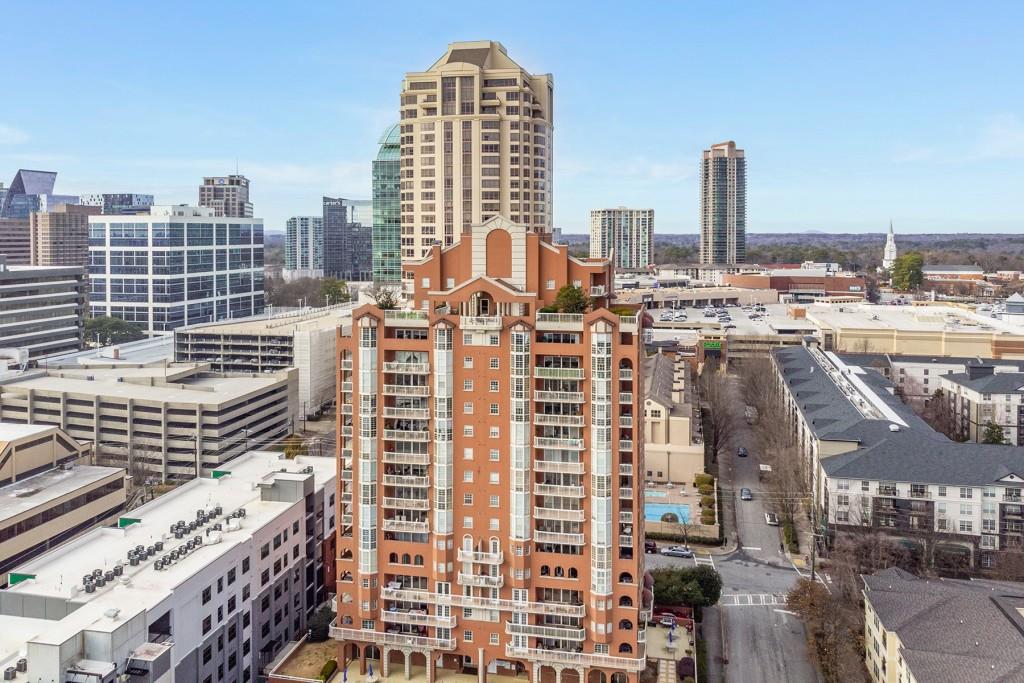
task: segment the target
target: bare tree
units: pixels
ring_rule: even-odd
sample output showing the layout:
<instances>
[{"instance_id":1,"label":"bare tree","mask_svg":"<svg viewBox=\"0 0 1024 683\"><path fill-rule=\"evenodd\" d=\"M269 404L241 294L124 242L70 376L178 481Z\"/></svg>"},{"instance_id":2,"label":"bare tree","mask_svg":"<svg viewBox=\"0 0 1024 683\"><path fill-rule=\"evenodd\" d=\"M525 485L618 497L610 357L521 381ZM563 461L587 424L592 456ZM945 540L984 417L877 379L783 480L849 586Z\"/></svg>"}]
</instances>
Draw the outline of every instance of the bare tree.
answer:
<instances>
[{"instance_id":1,"label":"bare tree","mask_svg":"<svg viewBox=\"0 0 1024 683\"><path fill-rule=\"evenodd\" d=\"M921 417L935 430L954 440L963 440L955 413L943 389L936 389L921 413Z\"/></svg>"},{"instance_id":2,"label":"bare tree","mask_svg":"<svg viewBox=\"0 0 1024 683\"><path fill-rule=\"evenodd\" d=\"M717 462L719 455L728 445L734 431L737 419L736 398L732 385L727 376L716 364L706 363L700 376L700 388L703 411L704 438L712 458L712 462Z\"/></svg>"},{"instance_id":3,"label":"bare tree","mask_svg":"<svg viewBox=\"0 0 1024 683\"><path fill-rule=\"evenodd\" d=\"M756 357L744 361L739 369L740 388L744 403L757 409L759 415L764 414L768 409L770 404L777 401L776 374L771 361L765 357Z\"/></svg>"},{"instance_id":4,"label":"bare tree","mask_svg":"<svg viewBox=\"0 0 1024 683\"><path fill-rule=\"evenodd\" d=\"M378 308L382 310L392 310L397 308L400 298L398 288L394 286L376 282L367 291L368 295L373 298Z\"/></svg>"}]
</instances>

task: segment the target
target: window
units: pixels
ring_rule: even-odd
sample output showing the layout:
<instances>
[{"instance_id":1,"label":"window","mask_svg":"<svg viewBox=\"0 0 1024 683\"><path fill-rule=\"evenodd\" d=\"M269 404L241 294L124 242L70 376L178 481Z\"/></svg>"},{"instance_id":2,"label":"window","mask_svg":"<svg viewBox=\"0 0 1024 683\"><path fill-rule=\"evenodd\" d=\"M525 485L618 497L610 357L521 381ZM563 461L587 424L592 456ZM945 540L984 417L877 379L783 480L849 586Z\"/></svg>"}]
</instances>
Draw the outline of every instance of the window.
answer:
<instances>
[{"instance_id":1,"label":"window","mask_svg":"<svg viewBox=\"0 0 1024 683\"><path fill-rule=\"evenodd\" d=\"M473 528L473 517L469 516L465 516L463 520L463 527L467 529Z\"/></svg>"},{"instance_id":2,"label":"window","mask_svg":"<svg viewBox=\"0 0 1024 683\"><path fill-rule=\"evenodd\" d=\"M861 481L861 492L865 492L869 491L870 485L869 481Z\"/></svg>"},{"instance_id":3,"label":"window","mask_svg":"<svg viewBox=\"0 0 1024 683\"><path fill-rule=\"evenodd\" d=\"M553 280L547 280L546 283L546 289L549 290L554 290L555 288L555 281Z\"/></svg>"},{"instance_id":4,"label":"window","mask_svg":"<svg viewBox=\"0 0 1024 683\"><path fill-rule=\"evenodd\" d=\"M470 415L474 413L473 406L473 402L464 402L464 406L463 410L464 414Z\"/></svg>"},{"instance_id":5,"label":"window","mask_svg":"<svg viewBox=\"0 0 1024 683\"><path fill-rule=\"evenodd\" d=\"M960 487L960 498L965 499L971 499L973 495L973 489L969 487Z\"/></svg>"},{"instance_id":6,"label":"window","mask_svg":"<svg viewBox=\"0 0 1024 683\"><path fill-rule=\"evenodd\" d=\"M464 493L464 499L463 504L469 506L473 505L473 493Z\"/></svg>"},{"instance_id":7,"label":"window","mask_svg":"<svg viewBox=\"0 0 1024 683\"><path fill-rule=\"evenodd\" d=\"M270 570L264 570L261 575L261 586L269 584L270 576Z\"/></svg>"},{"instance_id":8,"label":"window","mask_svg":"<svg viewBox=\"0 0 1024 683\"><path fill-rule=\"evenodd\" d=\"M961 516L968 516L972 515L973 511L973 506L970 504L961 503L959 512Z\"/></svg>"},{"instance_id":9,"label":"window","mask_svg":"<svg viewBox=\"0 0 1024 683\"><path fill-rule=\"evenodd\" d=\"M202 591L202 604L208 604L212 598L212 591L210 585Z\"/></svg>"},{"instance_id":10,"label":"window","mask_svg":"<svg viewBox=\"0 0 1024 683\"><path fill-rule=\"evenodd\" d=\"M490 369L494 370L498 370L500 368L499 359L498 357L491 357L489 360L489 365Z\"/></svg>"},{"instance_id":11,"label":"window","mask_svg":"<svg viewBox=\"0 0 1024 683\"><path fill-rule=\"evenodd\" d=\"M208 645L202 650L202 663L206 664L210 662L212 658L212 646Z\"/></svg>"},{"instance_id":12,"label":"window","mask_svg":"<svg viewBox=\"0 0 1024 683\"><path fill-rule=\"evenodd\" d=\"M498 346L500 343L500 336L497 334L492 334L488 336L489 345L494 346Z\"/></svg>"},{"instance_id":13,"label":"window","mask_svg":"<svg viewBox=\"0 0 1024 683\"><path fill-rule=\"evenodd\" d=\"M212 626L212 620L211 616L206 616L202 622L202 634L206 634L211 630Z\"/></svg>"},{"instance_id":14,"label":"window","mask_svg":"<svg viewBox=\"0 0 1024 683\"><path fill-rule=\"evenodd\" d=\"M489 414L493 416L499 415L499 404L495 403L491 403L489 406Z\"/></svg>"},{"instance_id":15,"label":"window","mask_svg":"<svg viewBox=\"0 0 1024 683\"><path fill-rule=\"evenodd\" d=\"M474 474L472 470L465 470L463 480L468 483L473 482L473 476Z\"/></svg>"},{"instance_id":16,"label":"window","mask_svg":"<svg viewBox=\"0 0 1024 683\"><path fill-rule=\"evenodd\" d=\"M246 558L243 558L242 565L242 571L243 573L247 573L249 571L250 567L250 560L247 556Z\"/></svg>"},{"instance_id":17,"label":"window","mask_svg":"<svg viewBox=\"0 0 1024 683\"><path fill-rule=\"evenodd\" d=\"M938 497L942 498L947 496L947 487L945 486L939 486L938 489Z\"/></svg>"},{"instance_id":18,"label":"window","mask_svg":"<svg viewBox=\"0 0 1024 683\"><path fill-rule=\"evenodd\" d=\"M499 507L499 497L496 495L491 495L489 498L489 507Z\"/></svg>"},{"instance_id":19,"label":"window","mask_svg":"<svg viewBox=\"0 0 1024 683\"><path fill-rule=\"evenodd\" d=\"M469 630L465 630L464 633L463 638L464 642L472 642L473 640L473 632Z\"/></svg>"},{"instance_id":20,"label":"window","mask_svg":"<svg viewBox=\"0 0 1024 683\"><path fill-rule=\"evenodd\" d=\"M500 457L500 453L498 449L491 449L489 452L489 461L499 461Z\"/></svg>"},{"instance_id":21,"label":"window","mask_svg":"<svg viewBox=\"0 0 1024 683\"><path fill-rule=\"evenodd\" d=\"M233 612L236 607L237 601L235 596L231 596L228 601L227 606L229 612Z\"/></svg>"},{"instance_id":22,"label":"window","mask_svg":"<svg viewBox=\"0 0 1024 683\"><path fill-rule=\"evenodd\" d=\"M497 472L491 472L489 475L489 480L490 484L500 484L500 474Z\"/></svg>"},{"instance_id":23,"label":"window","mask_svg":"<svg viewBox=\"0 0 1024 683\"><path fill-rule=\"evenodd\" d=\"M489 392L499 392L499 380L491 380L489 383Z\"/></svg>"},{"instance_id":24,"label":"window","mask_svg":"<svg viewBox=\"0 0 1024 683\"><path fill-rule=\"evenodd\" d=\"M496 531L500 530L500 520L496 518L491 518L489 521L489 530Z\"/></svg>"},{"instance_id":25,"label":"window","mask_svg":"<svg viewBox=\"0 0 1024 683\"><path fill-rule=\"evenodd\" d=\"M489 636L489 643L492 645L498 645L499 643L499 635L496 633L491 633Z\"/></svg>"},{"instance_id":26,"label":"window","mask_svg":"<svg viewBox=\"0 0 1024 683\"><path fill-rule=\"evenodd\" d=\"M232 585L236 579L236 568L230 568L227 574L227 581L228 585Z\"/></svg>"},{"instance_id":27,"label":"window","mask_svg":"<svg viewBox=\"0 0 1024 683\"><path fill-rule=\"evenodd\" d=\"M849 485L851 483L847 480L837 480L837 490L844 491L849 490Z\"/></svg>"},{"instance_id":28,"label":"window","mask_svg":"<svg viewBox=\"0 0 1024 683\"><path fill-rule=\"evenodd\" d=\"M500 427L496 426L491 426L489 429L489 438L500 438Z\"/></svg>"},{"instance_id":29,"label":"window","mask_svg":"<svg viewBox=\"0 0 1024 683\"><path fill-rule=\"evenodd\" d=\"M466 379L463 383L463 391L473 391L474 385L472 379Z\"/></svg>"},{"instance_id":30,"label":"window","mask_svg":"<svg viewBox=\"0 0 1024 683\"><path fill-rule=\"evenodd\" d=\"M463 430L463 435L466 437L470 437L474 436L474 427L471 425L464 425Z\"/></svg>"},{"instance_id":31,"label":"window","mask_svg":"<svg viewBox=\"0 0 1024 683\"><path fill-rule=\"evenodd\" d=\"M973 531L973 524L971 520L960 520L959 524L959 528L960 532L964 532L969 533Z\"/></svg>"},{"instance_id":32,"label":"window","mask_svg":"<svg viewBox=\"0 0 1024 683\"><path fill-rule=\"evenodd\" d=\"M473 448L464 448L464 452L463 456L464 460L473 460L474 456Z\"/></svg>"},{"instance_id":33,"label":"window","mask_svg":"<svg viewBox=\"0 0 1024 683\"><path fill-rule=\"evenodd\" d=\"M464 359L463 363L463 367L469 369L473 368L473 358L469 356L465 356Z\"/></svg>"},{"instance_id":34,"label":"window","mask_svg":"<svg viewBox=\"0 0 1024 683\"><path fill-rule=\"evenodd\" d=\"M261 549L261 559L264 559L269 556L270 550L269 544L264 544Z\"/></svg>"}]
</instances>

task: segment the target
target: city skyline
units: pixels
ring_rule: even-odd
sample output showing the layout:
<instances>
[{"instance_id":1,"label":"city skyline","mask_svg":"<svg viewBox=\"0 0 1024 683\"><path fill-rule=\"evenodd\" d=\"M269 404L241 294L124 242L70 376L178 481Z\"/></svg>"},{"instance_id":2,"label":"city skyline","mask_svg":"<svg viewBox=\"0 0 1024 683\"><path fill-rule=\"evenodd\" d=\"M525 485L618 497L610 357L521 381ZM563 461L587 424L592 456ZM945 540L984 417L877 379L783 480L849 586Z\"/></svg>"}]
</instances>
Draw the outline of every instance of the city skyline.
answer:
<instances>
[{"instance_id":1,"label":"city skyline","mask_svg":"<svg viewBox=\"0 0 1024 683\"><path fill-rule=\"evenodd\" d=\"M903 232L1012 232L1022 227L1012 202L1003 201L1020 185L1019 161L1024 157L1024 98L1003 84L1012 82L1022 62L1010 28L1020 24L1022 8L1006 3L963 15L953 6L874 7L871 12L839 7L819 8L812 14L797 8L654 8L630 15L604 5L582 18L569 6L544 9L548 20L537 26L502 26L478 11L418 19L416 27L383 21L383 8L313 8L299 16L277 17L272 8L252 7L245 26L229 20L229 8L203 8L203 23L191 21L199 7L82 8L66 2L60 10L68 19L41 39L26 33L5 37L6 55L34 54L37 69L11 71L8 92L15 93L0 117L0 177L4 183L20 168L55 170L61 175L61 193L142 192L156 195L157 204L194 202L196 178L239 171L253 181L253 200L271 230L282 231L288 216L314 214L323 195L370 198L370 167L381 131L397 120L401 79L407 71L425 68L450 41L496 39L530 72L553 73L558 91L554 226L567 233L586 233L589 210L607 205L650 206L659 213L659 234L698 233L700 151L721 140L736 139L751 155L748 232L884 232L892 215ZM171 58L143 33L123 30L133 24L171 25L184 21L189 24L189 48ZM246 55L231 81L194 82L202 64L235 60ZM342 11L348 23L363 26L343 53L332 50L332 27ZM43 20L38 7L11 7L6 25L33 25ZM705 28L711 22L729 29L730 50L726 58L708 60L722 39ZM187 107L138 93L188 88ZM76 85L80 104L72 119L56 98ZM401 48L380 54L385 28L399 32ZM671 81L652 107L636 105ZM631 51L606 50L611 38ZM801 39L777 42L781 29ZM110 130L132 145L115 145ZM560 29L570 23L578 29L567 37ZM131 95L131 107L112 104Z\"/></svg>"}]
</instances>

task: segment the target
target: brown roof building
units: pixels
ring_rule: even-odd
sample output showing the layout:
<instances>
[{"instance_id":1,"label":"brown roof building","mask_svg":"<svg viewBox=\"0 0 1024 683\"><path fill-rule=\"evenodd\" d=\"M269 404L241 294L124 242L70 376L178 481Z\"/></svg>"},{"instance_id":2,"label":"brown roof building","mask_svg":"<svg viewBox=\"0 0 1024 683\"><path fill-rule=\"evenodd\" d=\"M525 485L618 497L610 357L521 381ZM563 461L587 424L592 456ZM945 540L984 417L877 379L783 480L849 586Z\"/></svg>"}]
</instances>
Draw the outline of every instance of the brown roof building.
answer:
<instances>
[{"instance_id":1,"label":"brown roof building","mask_svg":"<svg viewBox=\"0 0 1024 683\"><path fill-rule=\"evenodd\" d=\"M806 302L832 296L865 296L866 286L863 275L834 275L818 270L797 270L782 269L760 274L723 274L723 285L735 287L755 289L770 289L777 290L781 299L799 302Z\"/></svg>"},{"instance_id":2,"label":"brown roof building","mask_svg":"<svg viewBox=\"0 0 1024 683\"><path fill-rule=\"evenodd\" d=\"M83 267L87 265L89 254L89 227L88 216L102 214L102 207L67 204L60 204L54 210L33 212L30 219L30 245L31 265L42 266L76 266Z\"/></svg>"},{"instance_id":3,"label":"brown roof building","mask_svg":"<svg viewBox=\"0 0 1024 683\"><path fill-rule=\"evenodd\" d=\"M425 667L428 682L436 679L438 668L510 675L525 670L532 681L554 680L556 671L573 670L582 682L598 670L610 681L635 683L646 662L645 626L651 614L652 595L645 587L643 543L643 308L608 307L614 268L608 260L570 258L567 247L498 216L471 229L452 247L433 246L424 260L406 266L413 276L415 310L384 310L369 304L354 310L352 327L339 330L339 478L337 620L331 632L339 642L339 664L356 660L364 673L371 664L376 672ZM593 296L592 310L581 314L552 310L559 289L576 284Z\"/></svg>"}]
</instances>

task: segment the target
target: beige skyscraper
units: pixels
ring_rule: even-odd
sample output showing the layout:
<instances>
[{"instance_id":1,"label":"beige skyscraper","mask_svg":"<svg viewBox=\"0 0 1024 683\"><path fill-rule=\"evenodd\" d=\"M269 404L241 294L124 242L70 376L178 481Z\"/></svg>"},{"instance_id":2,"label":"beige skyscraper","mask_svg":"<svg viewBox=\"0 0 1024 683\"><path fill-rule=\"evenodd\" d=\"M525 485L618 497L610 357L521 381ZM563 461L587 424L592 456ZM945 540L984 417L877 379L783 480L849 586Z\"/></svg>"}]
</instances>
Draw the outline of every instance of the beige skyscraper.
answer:
<instances>
[{"instance_id":1,"label":"beige skyscraper","mask_svg":"<svg viewBox=\"0 0 1024 683\"><path fill-rule=\"evenodd\" d=\"M30 219L31 241L30 246L31 264L35 266L87 266L89 259L89 215L100 215L103 207L66 204L62 204L50 211L42 211L32 212Z\"/></svg>"},{"instance_id":2,"label":"beige skyscraper","mask_svg":"<svg viewBox=\"0 0 1024 683\"><path fill-rule=\"evenodd\" d=\"M501 43L489 41L451 43L444 55L424 72L407 72L401 90L401 243L403 266L427 256L435 241L447 246L457 242L460 234L498 214L535 232L552 232L552 186L553 76L530 74L510 58Z\"/></svg>"},{"instance_id":3,"label":"beige skyscraper","mask_svg":"<svg viewBox=\"0 0 1024 683\"><path fill-rule=\"evenodd\" d=\"M701 213L700 262L707 264L729 264L744 263L746 258L746 206L745 202L746 180L745 154L732 140L714 145L703 153L701 173Z\"/></svg>"}]
</instances>

